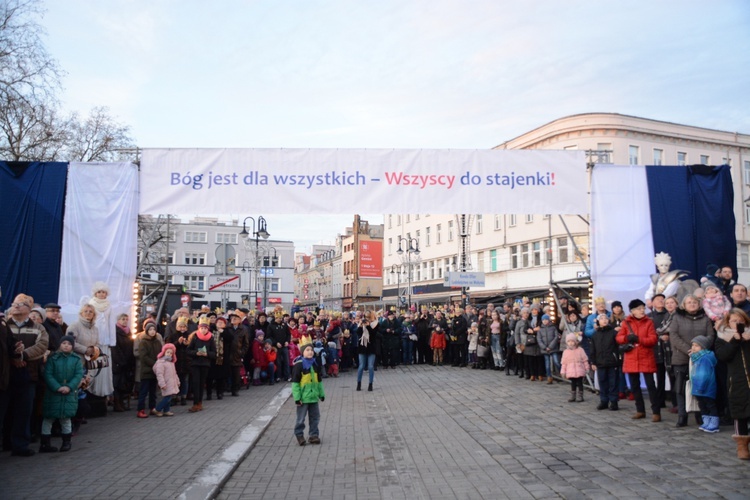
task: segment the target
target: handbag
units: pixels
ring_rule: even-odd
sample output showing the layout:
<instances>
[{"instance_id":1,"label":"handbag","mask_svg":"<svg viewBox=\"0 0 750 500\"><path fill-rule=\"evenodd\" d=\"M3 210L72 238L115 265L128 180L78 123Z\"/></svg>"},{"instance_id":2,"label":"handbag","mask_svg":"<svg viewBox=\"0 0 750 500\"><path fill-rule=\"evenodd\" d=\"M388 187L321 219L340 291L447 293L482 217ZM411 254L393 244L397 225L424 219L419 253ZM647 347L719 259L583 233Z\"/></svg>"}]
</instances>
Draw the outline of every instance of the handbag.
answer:
<instances>
[{"instance_id":1,"label":"handbag","mask_svg":"<svg viewBox=\"0 0 750 500\"><path fill-rule=\"evenodd\" d=\"M488 357L489 353L489 349L487 346L483 345L478 345L477 348L477 357L479 358L483 358Z\"/></svg>"},{"instance_id":2,"label":"handbag","mask_svg":"<svg viewBox=\"0 0 750 500\"><path fill-rule=\"evenodd\" d=\"M537 335L535 334L527 334L527 336L525 344L528 345L536 345L538 344Z\"/></svg>"},{"instance_id":3,"label":"handbag","mask_svg":"<svg viewBox=\"0 0 750 500\"><path fill-rule=\"evenodd\" d=\"M95 347L95 353L89 357L88 355L84 356L84 364L85 368L89 371L97 371L92 376L96 377L100 372L104 368L109 367L109 357L105 354L101 353L98 347Z\"/></svg>"}]
</instances>

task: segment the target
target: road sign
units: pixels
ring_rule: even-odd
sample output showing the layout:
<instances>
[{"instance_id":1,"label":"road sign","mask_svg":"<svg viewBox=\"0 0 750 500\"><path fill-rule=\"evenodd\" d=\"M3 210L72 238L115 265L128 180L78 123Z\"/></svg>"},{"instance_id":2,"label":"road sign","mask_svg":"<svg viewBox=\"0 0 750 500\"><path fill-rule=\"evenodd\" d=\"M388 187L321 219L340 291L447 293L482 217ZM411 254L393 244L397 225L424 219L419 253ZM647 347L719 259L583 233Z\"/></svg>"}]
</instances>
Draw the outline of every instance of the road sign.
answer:
<instances>
[{"instance_id":1,"label":"road sign","mask_svg":"<svg viewBox=\"0 0 750 500\"><path fill-rule=\"evenodd\" d=\"M240 291L240 275L223 275L213 274L208 276L208 291Z\"/></svg>"},{"instance_id":2,"label":"road sign","mask_svg":"<svg viewBox=\"0 0 750 500\"><path fill-rule=\"evenodd\" d=\"M274 276L274 269L269 267L262 267L260 270L260 275L264 277Z\"/></svg>"},{"instance_id":3,"label":"road sign","mask_svg":"<svg viewBox=\"0 0 750 500\"><path fill-rule=\"evenodd\" d=\"M451 287L485 287L485 273L481 272L447 272L445 279L444 286Z\"/></svg>"}]
</instances>

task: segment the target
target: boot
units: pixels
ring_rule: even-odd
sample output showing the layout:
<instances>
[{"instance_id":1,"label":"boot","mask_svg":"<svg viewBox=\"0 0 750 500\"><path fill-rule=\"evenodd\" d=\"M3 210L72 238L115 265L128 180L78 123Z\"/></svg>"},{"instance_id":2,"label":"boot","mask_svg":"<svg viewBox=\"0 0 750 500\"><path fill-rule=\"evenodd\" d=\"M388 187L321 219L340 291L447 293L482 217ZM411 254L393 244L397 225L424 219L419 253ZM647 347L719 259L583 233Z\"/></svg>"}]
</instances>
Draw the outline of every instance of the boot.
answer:
<instances>
[{"instance_id":1,"label":"boot","mask_svg":"<svg viewBox=\"0 0 750 500\"><path fill-rule=\"evenodd\" d=\"M62 437L62 445L60 449L60 452L66 452L70 450L71 448L71 441L72 435L70 434L63 434Z\"/></svg>"},{"instance_id":2,"label":"boot","mask_svg":"<svg viewBox=\"0 0 750 500\"><path fill-rule=\"evenodd\" d=\"M202 411L203 407L202 408L202 403L197 403L187 410L192 413Z\"/></svg>"},{"instance_id":3,"label":"boot","mask_svg":"<svg viewBox=\"0 0 750 500\"><path fill-rule=\"evenodd\" d=\"M41 442L39 450L40 453L45 453L56 452L59 450L55 447L51 446L51 435L41 435Z\"/></svg>"},{"instance_id":4,"label":"boot","mask_svg":"<svg viewBox=\"0 0 750 500\"><path fill-rule=\"evenodd\" d=\"M568 398L568 402L575 402L576 400L576 390L571 390L571 395L569 399Z\"/></svg>"},{"instance_id":5,"label":"boot","mask_svg":"<svg viewBox=\"0 0 750 500\"><path fill-rule=\"evenodd\" d=\"M357 382L356 391L361 391L361 382Z\"/></svg>"},{"instance_id":6,"label":"boot","mask_svg":"<svg viewBox=\"0 0 750 500\"><path fill-rule=\"evenodd\" d=\"M682 427L686 427L687 425L687 416L678 416L678 421L677 419L676 427L680 428Z\"/></svg>"},{"instance_id":7,"label":"boot","mask_svg":"<svg viewBox=\"0 0 750 500\"><path fill-rule=\"evenodd\" d=\"M750 436L742 435L733 435L732 438L736 441L737 445L737 458L743 460L750 460L750 452L749 450Z\"/></svg>"},{"instance_id":8,"label":"boot","mask_svg":"<svg viewBox=\"0 0 750 500\"><path fill-rule=\"evenodd\" d=\"M579 402L584 402L583 391L583 389L579 388L577 392L578 392L577 398L576 401Z\"/></svg>"},{"instance_id":9,"label":"boot","mask_svg":"<svg viewBox=\"0 0 750 500\"><path fill-rule=\"evenodd\" d=\"M373 386L371 382L369 385L368 383L368 391L371 392L373 391Z\"/></svg>"},{"instance_id":10,"label":"boot","mask_svg":"<svg viewBox=\"0 0 750 500\"><path fill-rule=\"evenodd\" d=\"M706 426L700 430L710 433L718 433L720 430L720 416L706 416L704 419L705 424L703 425Z\"/></svg>"},{"instance_id":11,"label":"boot","mask_svg":"<svg viewBox=\"0 0 750 500\"><path fill-rule=\"evenodd\" d=\"M116 412L124 412L125 408L123 404L123 400L122 395L117 392L116 391L114 395L113 406L113 411Z\"/></svg>"},{"instance_id":12,"label":"boot","mask_svg":"<svg viewBox=\"0 0 750 500\"><path fill-rule=\"evenodd\" d=\"M549 385L553 384L553 378L551 377L547 377L547 384Z\"/></svg>"},{"instance_id":13,"label":"boot","mask_svg":"<svg viewBox=\"0 0 750 500\"><path fill-rule=\"evenodd\" d=\"M699 427L700 430L704 431L708 430L706 428L709 422L709 419L708 421L709 416L707 415L701 415L702 423Z\"/></svg>"}]
</instances>

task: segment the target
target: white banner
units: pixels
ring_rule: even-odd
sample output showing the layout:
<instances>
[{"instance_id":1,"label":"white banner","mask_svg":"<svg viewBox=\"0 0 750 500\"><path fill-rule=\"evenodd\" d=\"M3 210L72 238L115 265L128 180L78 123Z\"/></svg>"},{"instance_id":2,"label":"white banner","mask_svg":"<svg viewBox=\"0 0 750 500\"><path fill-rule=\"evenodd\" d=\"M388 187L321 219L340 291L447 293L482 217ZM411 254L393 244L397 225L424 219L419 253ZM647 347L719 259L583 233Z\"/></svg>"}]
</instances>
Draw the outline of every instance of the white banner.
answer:
<instances>
[{"instance_id":1,"label":"white banner","mask_svg":"<svg viewBox=\"0 0 750 500\"><path fill-rule=\"evenodd\" d=\"M140 214L178 213L224 214L250 212L260 209L277 214L422 213L587 214L587 185L585 152L580 151L516 150L398 150L344 149L145 149L142 156Z\"/></svg>"}]
</instances>

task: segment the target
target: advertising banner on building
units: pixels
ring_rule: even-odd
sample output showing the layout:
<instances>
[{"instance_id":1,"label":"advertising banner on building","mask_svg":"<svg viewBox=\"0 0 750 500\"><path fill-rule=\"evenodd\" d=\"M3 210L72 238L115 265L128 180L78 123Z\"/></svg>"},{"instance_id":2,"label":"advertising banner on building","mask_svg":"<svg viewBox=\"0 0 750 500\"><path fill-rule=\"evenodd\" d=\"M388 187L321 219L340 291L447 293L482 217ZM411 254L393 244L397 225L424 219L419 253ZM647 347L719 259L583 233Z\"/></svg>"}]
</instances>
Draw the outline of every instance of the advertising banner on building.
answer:
<instances>
[{"instance_id":1,"label":"advertising banner on building","mask_svg":"<svg viewBox=\"0 0 750 500\"><path fill-rule=\"evenodd\" d=\"M583 214L588 212L585 151L512 150L284 149L144 149L141 164L140 214L186 213L219 214L250 212L261 207L278 214L423 213L470 213Z\"/></svg>"},{"instance_id":2,"label":"advertising banner on building","mask_svg":"<svg viewBox=\"0 0 750 500\"><path fill-rule=\"evenodd\" d=\"M382 241L360 240L359 245L359 257L360 261L359 268L359 278L382 278Z\"/></svg>"}]
</instances>

